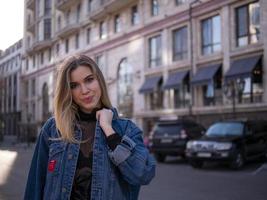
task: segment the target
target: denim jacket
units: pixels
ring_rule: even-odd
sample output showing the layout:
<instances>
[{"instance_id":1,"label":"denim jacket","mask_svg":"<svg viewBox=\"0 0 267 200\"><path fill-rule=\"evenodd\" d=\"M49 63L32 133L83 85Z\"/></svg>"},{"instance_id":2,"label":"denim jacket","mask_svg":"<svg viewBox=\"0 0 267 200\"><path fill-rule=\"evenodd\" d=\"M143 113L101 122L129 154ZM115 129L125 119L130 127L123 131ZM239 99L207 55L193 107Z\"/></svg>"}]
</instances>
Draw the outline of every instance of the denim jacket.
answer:
<instances>
[{"instance_id":1,"label":"denim jacket","mask_svg":"<svg viewBox=\"0 0 267 200\"><path fill-rule=\"evenodd\" d=\"M118 118L117 111L113 109L114 114L112 122L112 126L115 131L122 136L122 142L112 151L107 145L105 136L97 120L93 150L93 155L91 196L91 200L137 200L140 187L142 185L148 184L155 175L155 161L149 154L143 143L141 130L130 120ZM39 199L52 200L64 200L70 198L71 191L77 163L79 151L79 144L66 142L61 140L54 140L51 138L58 138L60 135L56 127L54 118L50 118L41 129L35 149L28 177L24 198L26 200L35 200ZM75 138L81 141L82 132L77 125L75 131Z\"/></svg>"}]
</instances>

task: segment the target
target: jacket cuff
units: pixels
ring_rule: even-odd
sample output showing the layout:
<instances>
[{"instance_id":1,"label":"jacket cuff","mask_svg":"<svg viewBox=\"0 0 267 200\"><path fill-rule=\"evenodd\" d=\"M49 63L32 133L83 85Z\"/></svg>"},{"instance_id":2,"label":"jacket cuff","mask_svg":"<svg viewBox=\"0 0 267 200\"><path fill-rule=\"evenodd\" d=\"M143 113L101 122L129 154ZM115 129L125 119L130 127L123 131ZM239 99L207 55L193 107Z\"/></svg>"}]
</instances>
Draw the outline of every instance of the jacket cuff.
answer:
<instances>
[{"instance_id":1,"label":"jacket cuff","mask_svg":"<svg viewBox=\"0 0 267 200\"><path fill-rule=\"evenodd\" d=\"M115 150L115 149L117 146L118 145L121 143L122 138L119 134L115 133L107 137L107 142L108 146L111 150Z\"/></svg>"},{"instance_id":2,"label":"jacket cuff","mask_svg":"<svg viewBox=\"0 0 267 200\"><path fill-rule=\"evenodd\" d=\"M124 135L121 140L121 143L113 150L115 151L109 151L109 156L112 162L117 166L121 163L125 161L131 154L132 151L136 145L136 144L132 139L125 135Z\"/></svg>"}]
</instances>

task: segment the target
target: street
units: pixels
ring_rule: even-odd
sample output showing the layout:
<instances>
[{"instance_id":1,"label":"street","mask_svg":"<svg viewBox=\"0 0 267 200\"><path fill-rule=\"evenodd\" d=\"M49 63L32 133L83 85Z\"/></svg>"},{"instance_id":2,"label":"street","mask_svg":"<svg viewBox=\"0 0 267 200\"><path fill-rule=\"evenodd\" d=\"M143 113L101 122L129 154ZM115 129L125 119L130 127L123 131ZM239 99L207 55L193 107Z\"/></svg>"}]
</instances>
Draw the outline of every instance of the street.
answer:
<instances>
[{"instance_id":1,"label":"street","mask_svg":"<svg viewBox=\"0 0 267 200\"><path fill-rule=\"evenodd\" d=\"M267 174L267 165L261 162L249 163L241 171L234 171L223 166L212 164L205 165L203 169L194 169L185 161L178 158L168 158L167 162L162 164L157 164L157 169L156 176L149 186L143 186L140 193L140 200L216 200L266 200L267 194L266 186ZM0 146L0 200L15 200L22 199L24 189L28 170L33 150L33 145L28 149L26 144L21 146L6 147Z\"/></svg>"}]
</instances>

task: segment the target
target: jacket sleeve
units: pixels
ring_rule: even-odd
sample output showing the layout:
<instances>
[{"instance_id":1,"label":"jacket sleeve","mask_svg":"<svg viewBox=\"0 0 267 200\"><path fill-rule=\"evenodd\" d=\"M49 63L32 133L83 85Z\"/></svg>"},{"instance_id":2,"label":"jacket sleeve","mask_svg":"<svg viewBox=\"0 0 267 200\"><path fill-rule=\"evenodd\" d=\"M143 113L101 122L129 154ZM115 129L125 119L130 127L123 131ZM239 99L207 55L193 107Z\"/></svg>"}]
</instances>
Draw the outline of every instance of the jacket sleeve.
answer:
<instances>
[{"instance_id":1,"label":"jacket sleeve","mask_svg":"<svg viewBox=\"0 0 267 200\"><path fill-rule=\"evenodd\" d=\"M149 183L155 175L155 171L156 163L153 157L149 154L148 150L144 145L142 137L142 131L133 123L130 120L129 123L122 138L121 142L113 151L109 150L109 156L111 160L119 169L125 180L129 183L133 185L145 185Z\"/></svg>"},{"instance_id":2,"label":"jacket sleeve","mask_svg":"<svg viewBox=\"0 0 267 200\"><path fill-rule=\"evenodd\" d=\"M25 191L24 196L24 200L39 200L43 198L43 194L45 183L47 167L48 157L48 137L44 129L45 128L42 128L37 141L32 160L29 172Z\"/></svg>"}]
</instances>

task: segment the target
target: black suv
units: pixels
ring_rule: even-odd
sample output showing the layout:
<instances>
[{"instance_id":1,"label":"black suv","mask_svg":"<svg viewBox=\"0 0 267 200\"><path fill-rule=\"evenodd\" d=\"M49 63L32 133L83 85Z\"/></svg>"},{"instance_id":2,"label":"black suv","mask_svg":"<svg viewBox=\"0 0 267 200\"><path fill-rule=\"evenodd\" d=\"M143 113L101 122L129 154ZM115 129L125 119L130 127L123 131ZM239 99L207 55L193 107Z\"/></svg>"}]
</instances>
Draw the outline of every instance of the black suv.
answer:
<instances>
[{"instance_id":1,"label":"black suv","mask_svg":"<svg viewBox=\"0 0 267 200\"><path fill-rule=\"evenodd\" d=\"M156 123L153 129L149 138L149 148L154 154L158 162L164 162L165 158L169 155L174 156L181 155L179 156L185 157L186 144L188 140L193 139L199 138L205 132L205 128L201 125L193 121L189 120L181 119L182 120L168 121L160 121Z\"/></svg>"},{"instance_id":2,"label":"black suv","mask_svg":"<svg viewBox=\"0 0 267 200\"><path fill-rule=\"evenodd\" d=\"M232 168L237 169L241 168L244 164L246 160L262 156L265 160L267 156L267 122L262 120L261 121L251 120L240 120L238 121L224 121L215 123L209 127L206 134L199 139L190 141L187 144L186 155L188 159L190 164L194 167L198 168L202 167L204 161L219 161L228 163Z\"/></svg>"}]
</instances>

